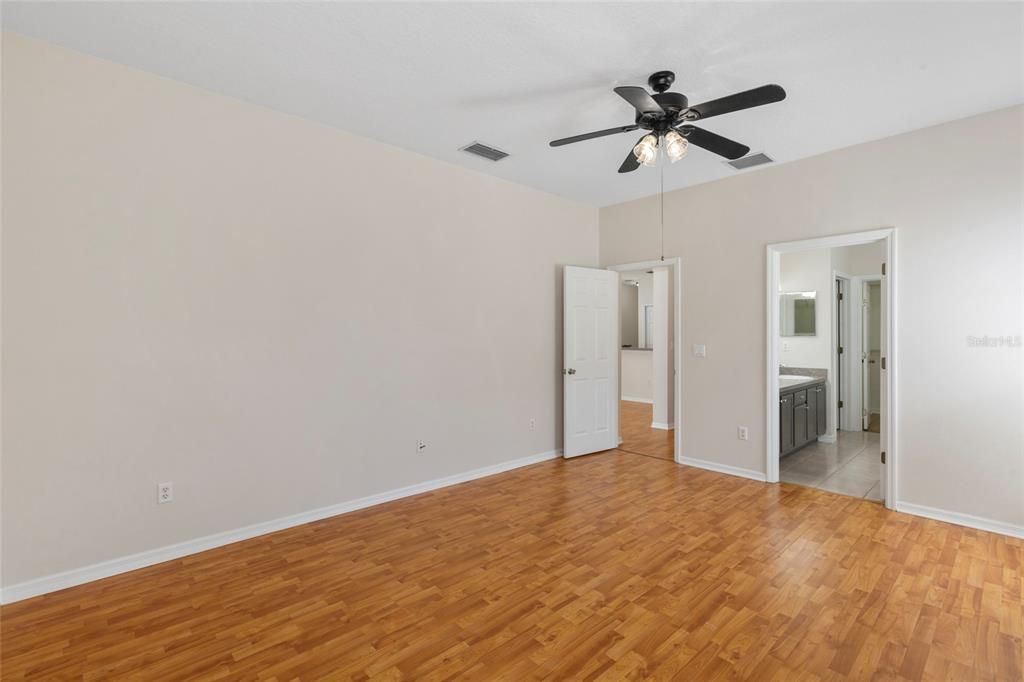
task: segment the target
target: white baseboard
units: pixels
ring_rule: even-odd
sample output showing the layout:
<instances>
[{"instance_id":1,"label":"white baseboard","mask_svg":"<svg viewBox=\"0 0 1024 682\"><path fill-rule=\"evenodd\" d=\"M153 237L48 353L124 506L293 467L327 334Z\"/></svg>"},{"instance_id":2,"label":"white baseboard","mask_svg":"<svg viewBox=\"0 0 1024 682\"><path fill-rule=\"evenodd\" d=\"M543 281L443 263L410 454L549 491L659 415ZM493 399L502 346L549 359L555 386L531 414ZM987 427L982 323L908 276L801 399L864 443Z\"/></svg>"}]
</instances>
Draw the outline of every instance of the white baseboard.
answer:
<instances>
[{"instance_id":1,"label":"white baseboard","mask_svg":"<svg viewBox=\"0 0 1024 682\"><path fill-rule=\"evenodd\" d=\"M652 399L636 397L626 396L621 396L621 400L624 401L634 402L648 404L654 404Z\"/></svg>"},{"instance_id":2,"label":"white baseboard","mask_svg":"<svg viewBox=\"0 0 1024 682\"><path fill-rule=\"evenodd\" d=\"M895 507L896 511L915 515L931 519L980 530L992 532L1018 538L1024 538L1024 526L1019 526L981 517L915 504L897 501Z\"/></svg>"},{"instance_id":3,"label":"white baseboard","mask_svg":"<svg viewBox=\"0 0 1024 682\"><path fill-rule=\"evenodd\" d=\"M832 444L830 443L835 443L837 439L835 435L821 435L823 436L818 436L817 440L820 442L827 443Z\"/></svg>"},{"instance_id":4,"label":"white baseboard","mask_svg":"<svg viewBox=\"0 0 1024 682\"><path fill-rule=\"evenodd\" d=\"M0 590L0 603L6 604L86 583L274 532L407 497L497 474L560 457L562 450L553 450L535 455L505 462L336 504L281 518L215 534L63 572L42 577L5 587Z\"/></svg>"},{"instance_id":5,"label":"white baseboard","mask_svg":"<svg viewBox=\"0 0 1024 682\"><path fill-rule=\"evenodd\" d=\"M697 459L686 457L681 457L678 461L682 464L712 471L719 473L741 477L762 482L766 482L766 475L762 472L718 463L705 460Z\"/></svg>"},{"instance_id":6,"label":"white baseboard","mask_svg":"<svg viewBox=\"0 0 1024 682\"><path fill-rule=\"evenodd\" d=\"M672 430L674 427L674 423L667 423L651 422L651 428L662 430Z\"/></svg>"}]
</instances>

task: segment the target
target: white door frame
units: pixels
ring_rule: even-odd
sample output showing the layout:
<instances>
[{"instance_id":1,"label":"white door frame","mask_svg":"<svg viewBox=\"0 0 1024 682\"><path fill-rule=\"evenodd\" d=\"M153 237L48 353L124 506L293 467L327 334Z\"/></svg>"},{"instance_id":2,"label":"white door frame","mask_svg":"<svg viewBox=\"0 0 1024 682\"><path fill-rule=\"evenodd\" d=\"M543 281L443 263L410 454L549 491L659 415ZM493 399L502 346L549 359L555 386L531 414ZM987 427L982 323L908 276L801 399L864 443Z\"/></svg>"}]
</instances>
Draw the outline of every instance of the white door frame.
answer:
<instances>
[{"instance_id":1,"label":"white door frame","mask_svg":"<svg viewBox=\"0 0 1024 682\"><path fill-rule=\"evenodd\" d=\"M620 272L663 267L669 267L673 270L674 288L673 292L674 306L674 328L673 332L674 344L673 360L675 377L673 386L674 396L673 403L674 417L674 461L681 464L682 456L682 433L683 429L682 404L683 375L682 370L682 290L682 260L678 257L661 260L653 260L607 266L607 269ZM620 374L621 372L621 348L620 350ZM618 440L621 444L621 432Z\"/></svg>"},{"instance_id":2,"label":"white door frame","mask_svg":"<svg viewBox=\"0 0 1024 682\"><path fill-rule=\"evenodd\" d=\"M779 482L779 349L778 344L780 306L779 297L781 253L788 253L859 245L882 240L884 247L887 287L885 330L887 356L886 380L879 389L885 393L888 416L880 440L881 451L886 452L886 474L888 484L885 491L885 507L893 509L898 498L898 462L897 373L898 369L897 328L897 273L896 228L890 228L766 245L766 292L766 450L766 478L769 483Z\"/></svg>"}]
</instances>

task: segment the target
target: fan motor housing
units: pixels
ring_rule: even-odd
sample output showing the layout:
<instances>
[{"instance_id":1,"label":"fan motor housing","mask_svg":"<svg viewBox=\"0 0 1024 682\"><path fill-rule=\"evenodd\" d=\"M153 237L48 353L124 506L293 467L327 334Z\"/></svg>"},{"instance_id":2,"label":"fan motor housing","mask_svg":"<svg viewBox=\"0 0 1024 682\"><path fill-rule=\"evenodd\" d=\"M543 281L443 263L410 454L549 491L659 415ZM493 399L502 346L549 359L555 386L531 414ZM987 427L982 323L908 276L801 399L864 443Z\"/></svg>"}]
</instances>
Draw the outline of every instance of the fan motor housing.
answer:
<instances>
[{"instance_id":1,"label":"fan motor housing","mask_svg":"<svg viewBox=\"0 0 1024 682\"><path fill-rule=\"evenodd\" d=\"M636 124L645 129L660 132L667 132L676 122L676 118L679 112L686 110L688 106L688 100L686 96L680 93L668 92L660 92L652 95L653 99L664 109L667 115L655 113L642 114L638 112L635 119Z\"/></svg>"}]
</instances>

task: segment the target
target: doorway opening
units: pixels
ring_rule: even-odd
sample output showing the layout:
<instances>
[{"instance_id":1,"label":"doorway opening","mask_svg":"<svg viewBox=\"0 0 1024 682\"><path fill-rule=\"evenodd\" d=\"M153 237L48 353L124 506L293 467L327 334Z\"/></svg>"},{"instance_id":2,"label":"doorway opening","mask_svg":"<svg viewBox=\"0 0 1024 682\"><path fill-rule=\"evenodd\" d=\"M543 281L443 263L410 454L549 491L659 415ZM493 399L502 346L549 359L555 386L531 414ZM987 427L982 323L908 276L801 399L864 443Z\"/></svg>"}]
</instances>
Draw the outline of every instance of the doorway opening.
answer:
<instances>
[{"instance_id":1,"label":"doorway opening","mask_svg":"<svg viewBox=\"0 0 1024 682\"><path fill-rule=\"evenodd\" d=\"M895 499L895 421L893 396L895 389L894 230L890 229L768 246L768 308L767 479L820 488L893 506Z\"/></svg>"},{"instance_id":2,"label":"doorway opening","mask_svg":"<svg viewBox=\"0 0 1024 682\"><path fill-rule=\"evenodd\" d=\"M619 346L620 384L619 422L620 428L619 449L634 454L674 461L674 429L673 406L675 398L673 385L674 365L671 349L675 346L671 338L672 269L668 265L632 270L619 270L619 291L620 341Z\"/></svg>"},{"instance_id":3,"label":"doorway opening","mask_svg":"<svg viewBox=\"0 0 1024 682\"><path fill-rule=\"evenodd\" d=\"M682 411L679 396L678 331L681 327L678 272L678 259L616 265L608 268L617 272L620 280L620 341L617 348L620 361L620 402L618 406L618 424L620 428L619 450L636 455L677 462L679 450L679 416Z\"/></svg>"}]
</instances>

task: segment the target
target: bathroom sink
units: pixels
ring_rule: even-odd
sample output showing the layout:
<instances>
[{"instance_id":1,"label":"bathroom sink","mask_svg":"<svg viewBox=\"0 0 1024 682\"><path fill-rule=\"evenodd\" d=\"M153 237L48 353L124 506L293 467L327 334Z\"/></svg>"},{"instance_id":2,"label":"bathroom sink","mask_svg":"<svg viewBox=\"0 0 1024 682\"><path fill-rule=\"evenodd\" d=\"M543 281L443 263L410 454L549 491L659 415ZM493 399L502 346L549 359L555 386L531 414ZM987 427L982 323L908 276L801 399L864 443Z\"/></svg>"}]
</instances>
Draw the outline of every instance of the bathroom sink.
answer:
<instances>
[{"instance_id":1,"label":"bathroom sink","mask_svg":"<svg viewBox=\"0 0 1024 682\"><path fill-rule=\"evenodd\" d=\"M816 377L799 375L779 375L779 389L784 389L804 383L815 379Z\"/></svg>"}]
</instances>

